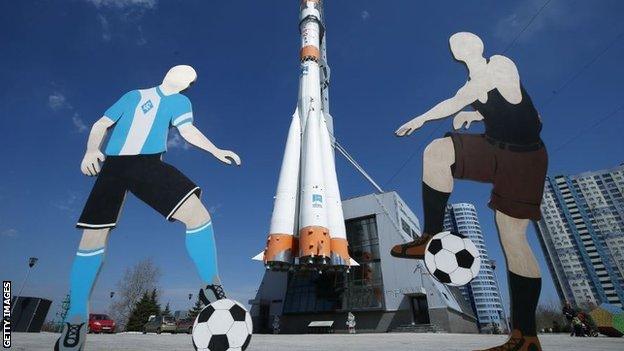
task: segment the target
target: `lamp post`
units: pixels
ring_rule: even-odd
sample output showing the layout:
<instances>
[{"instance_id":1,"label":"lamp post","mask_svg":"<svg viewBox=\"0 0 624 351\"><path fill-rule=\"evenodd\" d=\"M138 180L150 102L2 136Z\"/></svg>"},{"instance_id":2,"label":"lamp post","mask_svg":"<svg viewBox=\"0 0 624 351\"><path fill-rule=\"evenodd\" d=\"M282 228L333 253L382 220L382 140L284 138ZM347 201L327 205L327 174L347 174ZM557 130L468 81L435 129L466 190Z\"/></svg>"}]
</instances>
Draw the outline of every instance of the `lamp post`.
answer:
<instances>
[{"instance_id":1,"label":"lamp post","mask_svg":"<svg viewBox=\"0 0 624 351\"><path fill-rule=\"evenodd\" d=\"M17 300L21 295L29 277L30 273L32 269L36 264L39 258L35 257L30 257L28 261L28 268L27 273L18 292L15 302L11 308L11 312L12 314L14 308L17 303Z\"/></svg>"},{"instance_id":2,"label":"lamp post","mask_svg":"<svg viewBox=\"0 0 624 351\"><path fill-rule=\"evenodd\" d=\"M420 284L421 288L424 288L423 275L425 272L423 270L423 268L420 263L418 263L416 268L415 269L413 273L414 273L418 272L419 274L420 280Z\"/></svg>"}]
</instances>

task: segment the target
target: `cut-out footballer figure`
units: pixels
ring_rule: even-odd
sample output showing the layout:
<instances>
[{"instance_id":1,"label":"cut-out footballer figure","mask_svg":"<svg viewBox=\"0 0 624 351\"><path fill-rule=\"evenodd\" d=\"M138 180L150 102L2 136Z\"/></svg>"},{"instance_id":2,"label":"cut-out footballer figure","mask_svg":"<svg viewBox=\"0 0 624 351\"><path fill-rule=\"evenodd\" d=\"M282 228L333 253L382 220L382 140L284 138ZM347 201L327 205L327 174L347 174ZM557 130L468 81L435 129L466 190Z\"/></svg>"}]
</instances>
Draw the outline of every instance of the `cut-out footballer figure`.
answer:
<instances>
[{"instance_id":1,"label":"cut-out footballer figure","mask_svg":"<svg viewBox=\"0 0 624 351\"><path fill-rule=\"evenodd\" d=\"M428 121L454 116L453 129L468 128L473 121L484 121L485 134L449 133L443 138L436 139L426 147L423 157L423 177L422 190L424 214L424 229L421 237L412 242L393 246L391 253L394 257L423 259L426 246L432 236L442 231L445 209L453 186L454 178L471 180L494 184L489 205L494 211L499 236L506 259L511 306L512 331L509 339L505 344L488 350L539 351L541 347L536 334L535 313L541 287L540 269L526 238L526 231L529 220L540 220L540 207L547 167L547 153L540 136L542 125L538 114L529 96L522 85L515 64L507 57L496 55L487 60L483 55L484 45L480 38L472 33L460 32L450 37L450 48L454 58L467 66L470 78L456 94L400 127L396 132L396 136L408 136ZM462 111L468 106L472 106L473 111Z\"/></svg>"},{"instance_id":2,"label":"cut-out footballer figure","mask_svg":"<svg viewBox=\"0 0 624 351\"><path fill-rule=\"evenodd\" d=\"M186 248L197 269L204 284L200 291L200 297L207 305L206 289L211 290L217 300L225 297L218 273L215 241L210 215L200 199L200 188L174 167L162 161L162 156L166 149L169 127L175 127L187 142L210 153L224 163L240 165L240 158L232 151L219 149L194 126L191 100L179 93L188 88L197 78L196 70L186 65L178 65L168 71L161 85L151 88L131 91L122 96L93 126L88 139L87 149L81 164L81 171L88 176L98 176L78 222L77 227L84 230L70 274L70 306L62 333L55 345L55 350L82 350L85 342L88 316L88 301L102 263L110 231L115 227L126 195L128 191L155 209L170 221L178 220L186 226ZM100 152L100 147L109 129L111 134L104 152Z\"/></svg>"}]
</instances>

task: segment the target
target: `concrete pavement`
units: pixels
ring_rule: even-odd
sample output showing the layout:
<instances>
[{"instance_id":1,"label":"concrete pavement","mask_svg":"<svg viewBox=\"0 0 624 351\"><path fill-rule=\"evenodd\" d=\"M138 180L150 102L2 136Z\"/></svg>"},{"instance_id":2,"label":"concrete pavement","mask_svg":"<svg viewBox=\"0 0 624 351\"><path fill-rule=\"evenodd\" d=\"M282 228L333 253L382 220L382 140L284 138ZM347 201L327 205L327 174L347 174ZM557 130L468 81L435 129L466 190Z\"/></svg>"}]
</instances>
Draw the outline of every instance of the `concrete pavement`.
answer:
<instances>
[{"instance_id":1,"label":"concrete pavement","mask_svg":"<svg viewBox=\"0 0 624 351\"><path fill-rule=\"evenodd\" d=\"M362 334L350 335L346 334L266 335L254 335L248 351L309 351L328 350L386 351L413 350L423 351L462 350L471 350L489 347L499 344L506 340L506 336L501 336L470 334L435 334L392 333L388 334ZM149 334L145 335L139 334L121 333L112 335L89 335L85 351L178 351L193 351L190 335ZM573 338L563 334L541 336L542 346L546 351L593 351L624 350L624 338ZM48 333L13 333L13 345L11 350L30 351L51 350L58 334Z\"/></svg>"}]
</instances>

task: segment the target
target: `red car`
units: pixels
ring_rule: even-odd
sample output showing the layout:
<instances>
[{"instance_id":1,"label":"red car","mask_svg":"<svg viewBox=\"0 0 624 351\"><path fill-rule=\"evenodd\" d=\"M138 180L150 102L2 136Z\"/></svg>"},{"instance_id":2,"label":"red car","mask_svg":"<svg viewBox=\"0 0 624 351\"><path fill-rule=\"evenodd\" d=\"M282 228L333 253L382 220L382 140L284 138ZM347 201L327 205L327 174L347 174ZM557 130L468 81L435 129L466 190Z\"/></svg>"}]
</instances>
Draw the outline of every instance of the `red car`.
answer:
<instances>
[{"instance_id":1,"label":"red car","mask_svg":"<svg viewBox=\"0 0 624 351\"><path fill-rule=\"evenodd\" d=\"M186 318L188 319L182 319L177 321L176 324L176 333L183 333L192 334L193 327L194 323L194 319Z\"/></svg>"},{"instance_id":2,"label":"red car","mask_svg":"<svg viewBox=\"0 0 624 351\"><path fill-rule=\"evenodd\" d=\"M90 333L114 333L116 325L114 321L106 314L89 314L88 329Z\"/></svg>"}]
</instances>

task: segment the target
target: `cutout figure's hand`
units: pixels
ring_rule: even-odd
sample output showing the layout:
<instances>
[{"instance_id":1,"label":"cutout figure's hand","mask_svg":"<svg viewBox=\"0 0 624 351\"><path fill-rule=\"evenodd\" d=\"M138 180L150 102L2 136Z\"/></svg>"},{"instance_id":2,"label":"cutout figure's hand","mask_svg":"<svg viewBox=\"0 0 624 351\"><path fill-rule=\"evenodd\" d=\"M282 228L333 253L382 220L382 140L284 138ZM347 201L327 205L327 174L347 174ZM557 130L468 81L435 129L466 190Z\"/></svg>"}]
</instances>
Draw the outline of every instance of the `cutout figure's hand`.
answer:
<instances>
[{"instance_id":1,"label":"cutout figure's hand","mask_svg":"<svg viewBox=\"0 0 624 351\"><path fill-rule=\"evenodd\" d=\"M464 124L466 124L464 129L468 129L473 121L479 121L483 119L483 118L478 112L474 111L461 111L455 115L453 122L453 126L455 130L461 129Z\"/></svg>"},{"instance_id":2,"label":"cutout figure's hand","mask_svg":"<svg viewBox=\"0 0 624 351\"><path fill-rule=\"evenodd\" d=\"M407 136L411 134L417 129L421 128L426 121L423 117L417 117L401 126L396 132L395 130L395 134L400 137L405 136Z\"/></svg>"},{"instance_id":3,"label":"cutout figure's hand","mask_svg":"<svg viewBox=\"0 0 624 351\"><path fill-rule=\"evenodd\" d=\"M104 154L98 150L87 150L83 159L81 163L81 172L87 176L95 176L99 173L101 169L100 162L103 162L105 158Z\"/></svg>"},{"instance_id":4,"label":"cutout figure's hand","mask_svg":"<svg viewBox=\"0 0 624 351\"><path fill-rule=\"evenodd\" d=\"M234 164L238 166L240 166L241 162L240 158L237 154L232 151L228 150L219 150L214 153L214 156L222 162L227 164L230 165Z\"/></svg>"}]
</instances>

